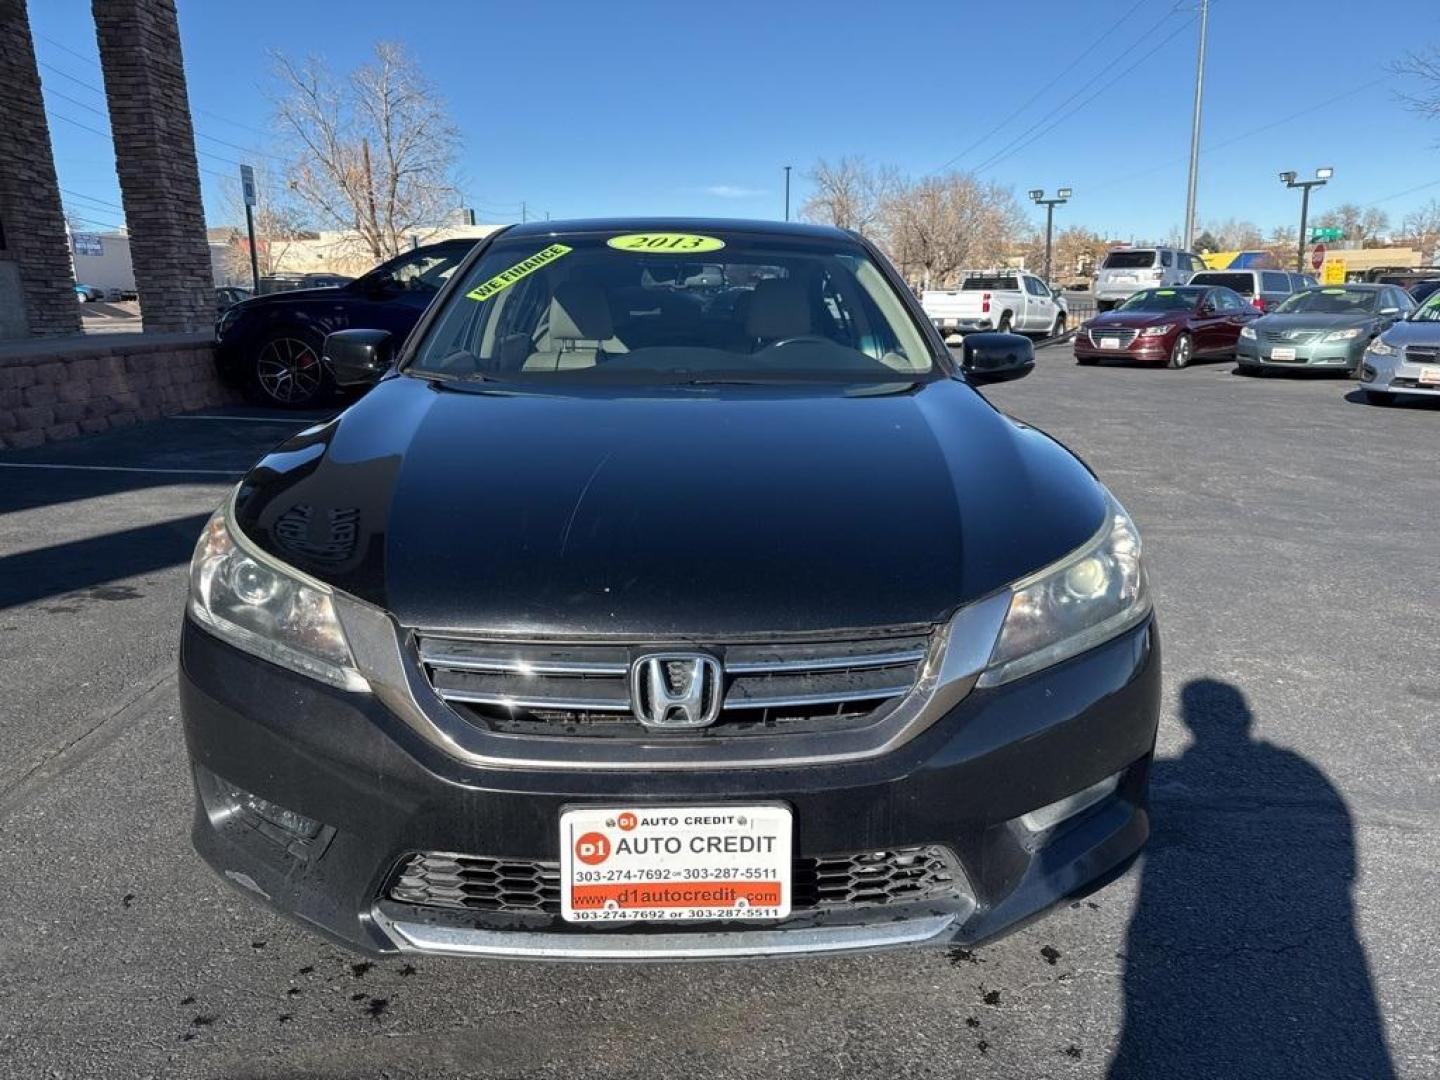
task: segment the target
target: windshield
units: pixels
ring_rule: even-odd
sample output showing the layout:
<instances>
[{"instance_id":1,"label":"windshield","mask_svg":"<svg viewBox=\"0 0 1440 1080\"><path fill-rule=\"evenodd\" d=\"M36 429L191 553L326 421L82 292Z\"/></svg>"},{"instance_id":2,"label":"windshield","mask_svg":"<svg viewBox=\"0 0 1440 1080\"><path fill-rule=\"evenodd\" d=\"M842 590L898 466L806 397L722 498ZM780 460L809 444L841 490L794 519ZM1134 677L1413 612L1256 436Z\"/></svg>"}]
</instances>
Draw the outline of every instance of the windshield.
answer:
<instances>
[{"instance_id":1,"label":"windshield","mask_svg":"<svg viewBox=\"0 0 1440 1080\"><path fill-rule=\"evenodd\" d=\"M613 236L564 234L497 242L465 276L423 341L409 370L444 376L527 381L597 381L682 382L834 379L891 381L931 373L935 365L924 338L887 279L858 244L752 234L633 233Z\"/></svg>"},{"instance_id":2,"label":"windshield","mask_svg":"<svg viewBox=\"0 0 1440 1080\"><path fill-rule=\"evenodd\" d=\"M1422 322L1435 321L1440 323L1440 292L1434 292L1408 317L1411 321Z\"/></svg>"},{"instance_id":3,"label":"windshield","mask_svg":"<svg viewBox=\"0 0 1440 1080\"><path fill-rule=\"evenodd\" d=\"M1155 262L1155 250L1133 250L1113 251L1107 254L1102 265L1102 269L1125 269L1150 268Z\"/></svg>"},{"instance_id":4,"label":"windshield","mask_svg":"<svg viewBox=\"0 0 1440 1080\"><path fill-rule=\"evenodd\" d=\"M1196 288L1182 288L1144 290L1133 295L1120 305L1118 310L1145 312L1183 311L1192 310L1205 290Z\"/></svg>"},{"instance_id":5,"label":"windshield","mask_svg":"<svg viewBox=\"0 0 1440 1080\"><path fill-rule=\"evenodd\" d=\"M1332 288L1321 288L1309 289L1293 294L1273 310L1278 314L1293 314L1306 313L1343 315L1373 313L1377 308L1380 293L1375 290Z\"/></svg>"}]
</instances>

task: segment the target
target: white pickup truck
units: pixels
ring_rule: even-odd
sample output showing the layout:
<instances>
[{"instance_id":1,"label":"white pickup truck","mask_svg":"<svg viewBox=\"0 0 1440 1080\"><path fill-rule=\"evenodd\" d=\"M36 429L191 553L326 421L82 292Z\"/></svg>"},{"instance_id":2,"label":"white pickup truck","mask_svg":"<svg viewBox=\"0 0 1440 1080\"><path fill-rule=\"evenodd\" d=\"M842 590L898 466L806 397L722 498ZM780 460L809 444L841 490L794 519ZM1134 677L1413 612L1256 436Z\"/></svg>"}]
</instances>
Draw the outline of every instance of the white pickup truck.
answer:
<instances>
[{"instance_id":1,"label":"white pickup truck","mask_svg":"<svg viewBox=\"0 0 1440 1080\"><path fill-rule=\"evenodd\" d=\"M1051 291L1041 279L1024 271L1008 270L966 271L958 289L927 289L921 296L922 308L942 334L995 330L1053 337L1065 333L1068 314L1065 299Z\"/></svg>"}]
</instances>

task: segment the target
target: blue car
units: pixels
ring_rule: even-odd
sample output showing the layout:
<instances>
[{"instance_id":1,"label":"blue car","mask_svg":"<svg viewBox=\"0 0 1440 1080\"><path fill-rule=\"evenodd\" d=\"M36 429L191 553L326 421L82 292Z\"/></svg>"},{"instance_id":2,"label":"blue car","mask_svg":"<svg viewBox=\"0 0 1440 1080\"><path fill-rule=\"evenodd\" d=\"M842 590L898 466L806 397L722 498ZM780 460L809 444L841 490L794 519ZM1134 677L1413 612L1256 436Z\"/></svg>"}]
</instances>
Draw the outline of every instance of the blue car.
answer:
<instances>
[{"instance_id":1,"label":"blue car","mask_svg":"<svg viewBox=\"0 0 1440 1080\"><path fill-rule=\"evenodd\" d=\"M460 239L419 247L389 260L356 280L330 287L299 289L251 297L223 310L216 324L216 357L221 377L229 384L241 386L264 404L295 408L314 406L334 392L333 378L323 357L323 340L329 332L355 327L386 330L402 341L446 280L477 242L473 239Z\"/></svg>"},{"instance_id":2,"label":"blue car","mask_svg":"<svg viewBox=\"0 0 1440 1080\"><path fill-rule=\"evenodd\" d=\"M77 300L82 303L104 300L104 291L96 287L78 282L73 285Z\"/></svg>"}]
</instances>

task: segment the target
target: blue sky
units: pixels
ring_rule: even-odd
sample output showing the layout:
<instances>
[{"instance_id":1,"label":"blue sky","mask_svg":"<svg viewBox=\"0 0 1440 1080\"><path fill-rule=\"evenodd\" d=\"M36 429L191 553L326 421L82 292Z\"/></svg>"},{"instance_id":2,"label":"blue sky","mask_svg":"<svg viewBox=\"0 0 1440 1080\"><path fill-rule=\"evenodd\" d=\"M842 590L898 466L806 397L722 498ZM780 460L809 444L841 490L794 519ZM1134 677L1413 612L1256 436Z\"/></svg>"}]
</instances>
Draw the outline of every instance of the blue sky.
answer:
<instances>
[{"instance_id":1,"label":"blue sky","mask_svg":"<svg viewBox=\"0 0 1440 1080\"><path fill-rule=\"evenodd\" d=\"M891 3L855 0L684 3L619 0L414 3L178 0L208 218L225 223L224 182L254 150L275 152L266 97L270 50L322 55L340 70L360 63L378 38L405 42L446 98L465 140L461 161L468 200L487 221L516 218L520 201L557 217L648 213L778 217L782 212L783 164L794 165L792 200L804 202L807 170L817 158L859 154L917 177L948 162L1016 189L1073 187L1076 195L1056 220L1086 225L1117 238L1162 236L1182 223L1197 31L1191 4L1159 0ZM1440 193L1440 126L1405 110L1385 65L1407 47L1440 43L1440 5L1433 0L1391 0L1377 9L1346 0L1212 0L1199 219L1247 218L1266 228L1298 218L1298 196L1277 182L1277 171L1332 165L1336 178L1312 201L1316 214L1341 201L1378 204L1395 219ZM122 219L103 102L89 0L30 0L61 185L70 210L102 229ZM984 138L1031 98L1035 100L997 134Z\"/></svg>"}]
</instances>

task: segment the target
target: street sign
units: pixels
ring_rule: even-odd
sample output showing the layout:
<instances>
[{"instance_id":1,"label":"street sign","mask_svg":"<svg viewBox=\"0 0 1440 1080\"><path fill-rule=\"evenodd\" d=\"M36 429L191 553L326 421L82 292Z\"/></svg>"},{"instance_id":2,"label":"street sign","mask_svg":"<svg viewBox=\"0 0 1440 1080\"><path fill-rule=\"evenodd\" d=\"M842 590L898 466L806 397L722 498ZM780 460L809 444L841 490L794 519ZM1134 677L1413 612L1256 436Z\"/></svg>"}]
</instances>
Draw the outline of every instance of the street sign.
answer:
<instances>
[{"instance_id":1,"label":"street sign","mask_svg":"<svg viewBox=\"0 0 1440 1080\"><path fill-rule=\"evenodd\" d=\"M1343 259L1331 258L1324 263L1322 278L1322 284L1329 285L1343 285L1346 280L1346 263Z\"/></svg>"},{"instance_id":2,"label":"street sign","mask_svg":"<svg viewBox=\"0 0 1440 1080\"><path fill-rule=\"evenodd\" d=\"M1317 243L1314 247L1312 252L1311 259L1312 268L1316 271L1320 271L1324 263L1325 259L1326 248L1323 243Z\"/></svg>"},{"instance_id":3,"label":"street sign","mask_svg":"<svg viewBox=\"0 0 1440 1080\"><path fill-rule=\"evenodd\" d=\"M255 180L253 166L242 164L240 170L244 206L253 207L257 205Z\"/></svg>"},{"instance_id":4,"label":"street sign","mask_svg":"<svg viewBox=\"0 0 1440 1080\"><path fill-rule=\"evenodd\" d=\"M1339 227L1312 227L1310 231L1310 241L1315 242L1327 241L1332 242L1344 239L1344 230Z\"/></svg>"},{"instance_id":5,"label":"street sign","mask_svg":"<svg viewBox=\"0 0 1440 1080\"><path fill-rule=\"evenodd\" d=\"M72 233L71 237L73 254L87 256L103 256L104 252L102 239L99 234L83 233Z\"/></svg>"}]
</instances>

